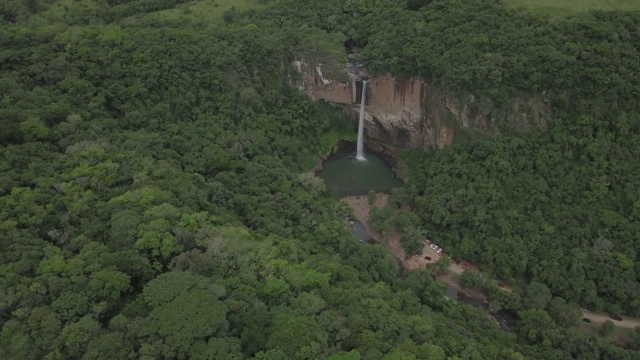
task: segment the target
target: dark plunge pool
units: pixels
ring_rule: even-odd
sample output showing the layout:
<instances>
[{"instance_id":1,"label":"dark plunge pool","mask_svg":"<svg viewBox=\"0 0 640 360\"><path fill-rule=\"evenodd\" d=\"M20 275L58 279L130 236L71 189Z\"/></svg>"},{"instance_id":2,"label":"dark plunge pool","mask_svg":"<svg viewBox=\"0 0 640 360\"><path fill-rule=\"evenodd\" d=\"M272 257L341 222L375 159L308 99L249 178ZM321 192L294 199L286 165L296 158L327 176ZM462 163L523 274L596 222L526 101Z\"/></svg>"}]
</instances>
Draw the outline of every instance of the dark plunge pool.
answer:
<instances>
[{"instance_id":1,"label":"dark plunge pool","mask_svg":"<svg viewBox=\"0 0 640 360\"><path fill-rule=\"evenodd\" d=\"M337 197L364 195L368 194L371 189L378 192L389 193L393 188L402 187L403 183L397 178L390 167L383 158L375 154L369 152L365 154L366 159L361 161L350 156L331 158L323 163L323 170L316 174L323 179L327 187L332 194Z\"/></svg>"}]
</instances>

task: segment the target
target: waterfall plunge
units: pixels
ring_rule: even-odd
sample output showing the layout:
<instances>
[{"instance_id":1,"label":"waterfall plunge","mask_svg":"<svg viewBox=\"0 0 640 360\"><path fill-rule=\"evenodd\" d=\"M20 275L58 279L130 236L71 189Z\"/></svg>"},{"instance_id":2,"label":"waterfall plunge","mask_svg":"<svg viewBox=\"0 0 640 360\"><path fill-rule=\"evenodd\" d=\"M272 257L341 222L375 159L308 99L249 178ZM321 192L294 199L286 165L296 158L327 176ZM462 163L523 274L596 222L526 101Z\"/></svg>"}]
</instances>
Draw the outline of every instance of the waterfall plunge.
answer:
<instances>
[{"instance_id":1,"label":"waterfall plunge","mask_svg":"<svg viewBox=\"0 0 640 360\"><path fill-rule=\"evenodd\" d=\"M360 106L359 123L358 127L357 148L357 153L356 158L359 160L365 160L363 148L363 138L364 124L365 106L367 82L366 80L363 80L362 85L361 101Z\"/></svg>"}]
</instances>

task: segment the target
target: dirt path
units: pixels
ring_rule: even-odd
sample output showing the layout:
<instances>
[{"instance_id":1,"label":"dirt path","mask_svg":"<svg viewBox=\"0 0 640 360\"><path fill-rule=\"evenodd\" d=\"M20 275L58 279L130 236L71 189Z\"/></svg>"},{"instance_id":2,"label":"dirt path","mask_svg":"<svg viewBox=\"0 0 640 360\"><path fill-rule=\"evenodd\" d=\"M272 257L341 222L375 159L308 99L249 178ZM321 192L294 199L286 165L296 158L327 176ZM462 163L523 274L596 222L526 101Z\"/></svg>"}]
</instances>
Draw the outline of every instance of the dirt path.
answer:
<instances>
[{"instance_id":1,"label":"dirt path","mask_svg":"<svg viewBox=\"0 0 640 360\"><path fill-rule=\"evenodd\" d=\"M430 243L427 239L424 243L423 255L417 255L406 258L406 254L400 243L400 232L394 232L386 236L374 230L369 223L369 213L372 207L369 204L367 196L349 196L341 199L341 201L347 204L353 211L355 216L363 225L370 236L378 243L384 245L401 264L407 270L423 268L430 263L436 262L440 257L434 250L430 248ZM468 289L463 289L460 285L458 276L453 276L451 273L459 275L463 273L465 269L463 265L467 264L466 268L475 271L477 270L465 261L461 261L459 265L452 263L449 268L450 273L437 278L443 281L449 286L470 296L480 299L485 298L481 293ZM608 320L612 320L617 327L634 328L640 325L640 319L636 318L622 317L623 321L617 321L610 318L607 314L599 312L585 311L582 316L590 319L596 323L602 323ZM388 203L388 195L384 194L376 202L373 206L380 207L385 207ZM501 289L505 291L513 291L513 287L501 286ZM399 211L407 211L407 209L396 210ZM431 260L426 260L427 255Z\"/></svg>"},{"instance_id":2,"label":"dirt path","mask_svg":"<svg viewBox=\"0 0 640 360\"><path fill-rule=\"evenodd\" d=\"M611 319L609 315L605 313L597 312L587 311L583 313L583 317L588 318L592 320L592 322L601 323L605 322L607 320L611 320L615 325L619 327L630 328L634 328L640 326L640 319L621 316L623 320L619 321Z\"/></svg>"}]
</instances>

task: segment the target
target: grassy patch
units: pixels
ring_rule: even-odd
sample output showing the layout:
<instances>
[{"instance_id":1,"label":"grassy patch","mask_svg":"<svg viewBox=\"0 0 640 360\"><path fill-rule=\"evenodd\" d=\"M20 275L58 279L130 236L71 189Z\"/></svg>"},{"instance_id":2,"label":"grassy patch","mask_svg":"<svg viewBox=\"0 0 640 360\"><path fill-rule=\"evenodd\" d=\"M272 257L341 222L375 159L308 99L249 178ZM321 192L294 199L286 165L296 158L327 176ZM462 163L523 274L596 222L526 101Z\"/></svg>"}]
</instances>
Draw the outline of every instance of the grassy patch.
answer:
<instances>
[{"instance_id":1,"label":"grassy patch","mask_svg":"<svg viewBox=\"0 0 640 360\"><path fill-rule=\"evenodd\" d=\"M18 20L22 23L27 23L33 27L38 27L56 23L68 23L70 19L85 16L95 10L97 6L94 0L55 0L51 1L40 1L37 13L33 14L24 8L22 13L18 8Z\"/></svg>"},{"instance_id":2,"label":"grassy patch","mask_svg":"<svg viewBox=\"0 0 640 360\"><path fill-rule=\"evenodd\" d=\"M215 23L223 23L222 15L225 11L230 10L233 6L238 11L244 11L252 9L258 9L266 7L257 0L198 0L179 6L173 9L163 10L147 15L156 19L167 20L176 19L185 17Z\"/></svg>"},{"instance_id":3,"label":"grassy patch","mask_svg":"<svg viewBox=\"0 0 640 360\"><path fill-rule=\"evenodd\" d=\"M156 11L145 14L145 12L134 14L130 17L141 16L158 20L164 20L189 19L214 23L223 23L222 15L233 7L238 11L244 11L254 9L259 9L269 6L260 2L260 0L194 0L169 9ZM106 9L105 5L99 6L100 0L41 0L37 14L32 14L23 7L18 17L21 22L28 20L34 26L41 26L45 24L60 22L68 23L70 19L75 19L87 17L94 11L99 8ZM126 6L127 2L121 6ZM134 2L139 0L131 0Z\"/></svg>"},{"instance_id":4,"label":"grassy patch","mask_svg":"<svg viewBox=\"0 0 640 360\"><path fill-rule=\"evenodd\" d=\"M562 15L574 12L579 12L591 10L624 10L628 11L635 10L640 10L640 1L636 0L503 0L506 4L518 7L527 8L538 12L550 14Z\"/></svg>"}]
</instances>

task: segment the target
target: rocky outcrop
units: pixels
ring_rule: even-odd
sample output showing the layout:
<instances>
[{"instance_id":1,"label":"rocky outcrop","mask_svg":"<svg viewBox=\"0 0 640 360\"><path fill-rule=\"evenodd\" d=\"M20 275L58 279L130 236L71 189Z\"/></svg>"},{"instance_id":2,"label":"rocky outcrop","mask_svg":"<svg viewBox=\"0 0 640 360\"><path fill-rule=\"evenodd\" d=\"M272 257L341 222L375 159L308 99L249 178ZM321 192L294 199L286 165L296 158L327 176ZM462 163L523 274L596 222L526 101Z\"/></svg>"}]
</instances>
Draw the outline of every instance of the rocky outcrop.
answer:
<instances>
[{"instance_id":1,"label":"rocky outcrop","mask_svg":"<svg viewBox=\"0 0 640 360\"><path fill-rule=\"evenodd\" d=\"M365 133L367 137L399 147L408 147L426 149L450 145L457 139L471 132L480 131L495 136L507 129L524 130L534 127L545 127L551 116L550 108L542 96L517 98L507 108L499 108L489 101L477 98L473 94L454 95L441 88L416 77L401 80L389 75L368 78L367 88ZM348 113L353 114L354 126L357 122L363 73L357 76L351 75L351 79L347 83L324 78L320 67L304 67L298 64L300 70L305 76L299 88L304 91L313 99L321 99L347 109Z\"/></svg>"}]
</instances>

